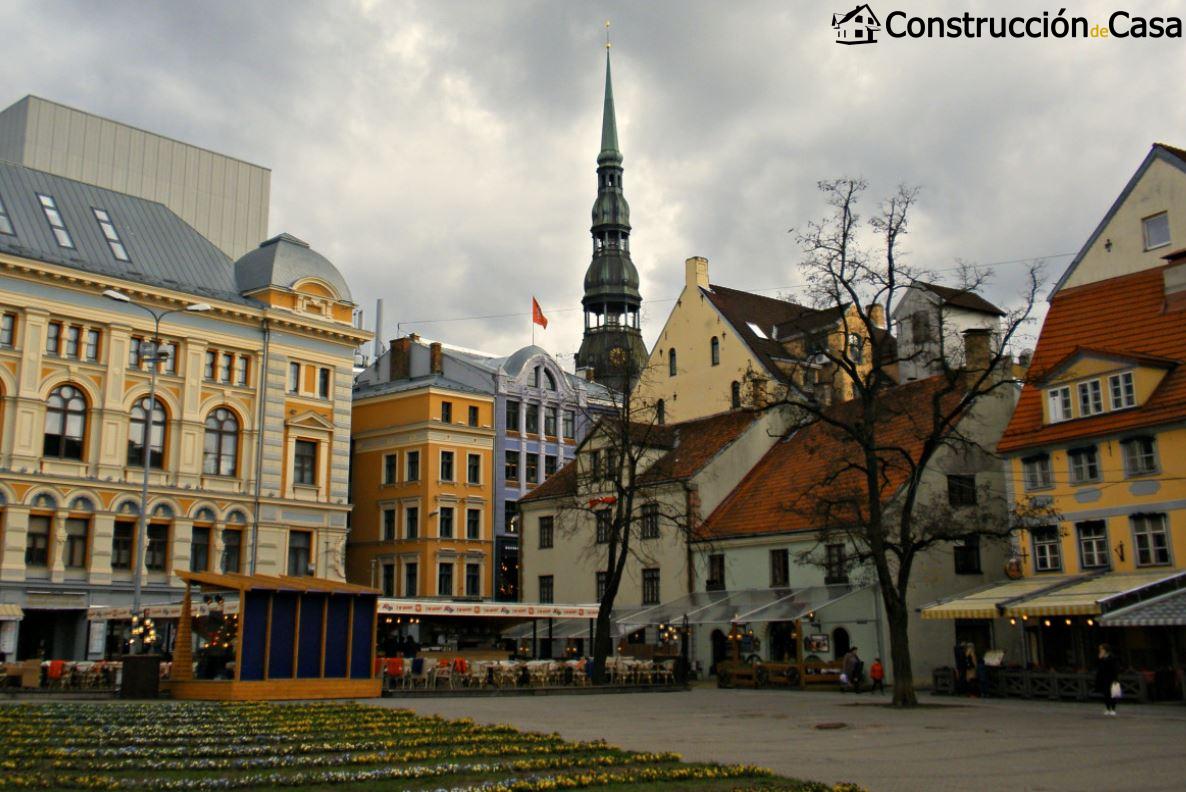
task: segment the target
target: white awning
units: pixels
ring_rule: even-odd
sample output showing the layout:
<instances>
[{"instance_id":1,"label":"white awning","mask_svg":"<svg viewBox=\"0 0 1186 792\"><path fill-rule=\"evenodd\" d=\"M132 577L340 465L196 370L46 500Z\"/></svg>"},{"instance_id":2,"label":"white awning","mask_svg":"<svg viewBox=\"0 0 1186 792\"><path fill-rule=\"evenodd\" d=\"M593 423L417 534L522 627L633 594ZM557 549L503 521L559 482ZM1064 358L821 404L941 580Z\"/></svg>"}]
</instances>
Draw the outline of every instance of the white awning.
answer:
<instances>
[{"instance_id":1,"label":"white awning","mask_svg":"<svg viewBox=\"0 0 1186 792\"><path fill-rule=\"evenodd\" d=\"M378 603L378 612L383 615L472 617L519 619L583 619L596 618L599 608L597 604L565 604L485 602L460 602L439 600L379 598Z\"/></svg>"},{"instance_id":2,"label":"white awning","mask_svg":"<svg viewBox=\"0 0 1186 792\"><path fill-rule=\"evenodd\" d=\"M681 624L686 617L688 624L718 624L783 621L792 621L822 608L857 591L847 586L816 586L799 589L762 589L726 590L689 593L669 602L646 609L622 619L623 625Z\"/></svg>"},{"instance_id":3,"label":"white awning","mask_svg":"<svg viewBox=\"0 0 1186 792\"><path fill-rule=\"evenodd\" d=\"M18 621L22 619L24 614L23 610L19 605L8 603L0 603L0 621Z\"/></svg>"}]
</instances>

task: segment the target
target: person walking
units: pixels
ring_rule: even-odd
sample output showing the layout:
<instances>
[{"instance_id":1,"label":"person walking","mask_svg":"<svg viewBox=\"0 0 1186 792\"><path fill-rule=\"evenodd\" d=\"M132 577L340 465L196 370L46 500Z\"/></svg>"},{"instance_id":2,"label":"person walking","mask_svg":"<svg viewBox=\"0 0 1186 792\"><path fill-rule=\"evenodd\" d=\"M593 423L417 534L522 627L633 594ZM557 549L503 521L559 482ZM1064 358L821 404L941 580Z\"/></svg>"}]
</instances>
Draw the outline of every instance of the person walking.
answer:
<instances>
[{"instance_id":1,"label":"person walking","mask_svg":"<svg viewBox=\"0 0 1186 792\"><path fill-rule=\"evenodd\" d=\"M884 694L884 668L880 658L876 658L870 667L871 693L876 692Z\"/></svg>"},{"instance_id":2,"label":"person walking","mask_svg":"<svg viewBox=\"0 0 1186 792\"><path fill-rule=\"evenodd\" d=\"M857 646L852 646L844 658L842 669L848 684L854 693L860 693L860 681L863 670L863 663L857 654L858 650Z\"/></svg>"},{"instance_id":3,"label":"person walking","mask_svg":"<svg viewBox=\"0 0 1186 792\"><path fill-rule=\"evenodd\" d=\"M1109 644L1105 643L1099 645L1099 660L1096 673L1095 686L1097 691L1103 695L1106 707L1105 716L1116 716L1116 708L1117 702L1120 697L1119 672L1119 666L1117 658L1113 654Z\"/></svg>"}]
</instances>

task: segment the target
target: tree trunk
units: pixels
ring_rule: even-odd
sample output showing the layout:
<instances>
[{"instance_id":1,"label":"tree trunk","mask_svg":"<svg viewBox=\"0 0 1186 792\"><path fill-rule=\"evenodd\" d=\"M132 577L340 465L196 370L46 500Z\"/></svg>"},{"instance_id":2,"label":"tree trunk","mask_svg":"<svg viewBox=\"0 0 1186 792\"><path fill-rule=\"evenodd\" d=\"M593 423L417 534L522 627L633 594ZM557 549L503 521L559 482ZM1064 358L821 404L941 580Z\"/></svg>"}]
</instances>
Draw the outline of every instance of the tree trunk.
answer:
<instances>
[{"instance_id":1,"label":"tree trunk","mask_svg":"<svg viewBox=\"0 0 1186 792\"><path fill-rule=\"evenodd\" d=\"M888 623L893 680L893 705L899 707L912 707L918 704L914 684L908 634L909 612L904 602L890 602L887 597L885 604Z\"/></svg>"},{"instance_id":2,"label":"tree trunk","mask_svg":"<svg viewBox=\"0 0 1186 792\"><path fill-rule=\"evenodd\" d=\"M593 673L591 683L596 684L602 684L607 681L605 672L607 658L613 653L613 640L611 632L611 610L605 607L604 602L599 610L595 625L595 631L593 651Z\"/></svg>"}]
</instances>

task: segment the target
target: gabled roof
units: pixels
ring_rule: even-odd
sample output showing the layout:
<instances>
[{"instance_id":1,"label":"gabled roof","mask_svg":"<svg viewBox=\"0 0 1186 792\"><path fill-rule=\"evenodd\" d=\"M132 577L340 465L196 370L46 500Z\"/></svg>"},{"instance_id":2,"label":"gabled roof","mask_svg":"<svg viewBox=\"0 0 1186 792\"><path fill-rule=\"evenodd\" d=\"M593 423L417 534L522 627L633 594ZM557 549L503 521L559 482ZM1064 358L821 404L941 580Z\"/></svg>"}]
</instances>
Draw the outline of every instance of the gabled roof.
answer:
<instances>
[{"instance_id":1,"label":"gabled roof","mask_svg":"<svg viewBox=\"0 0 1186 792\"><path fill-rule=\"evenodd\" d=\"M1005 312L973 291L949 287L936 284L917 281L912 284L914 287L932 292L940 298L943 303L967 310L998 316L1006 316Z\"/></svg>"},{"instance_id":2,"label":"gabled roof","mask_svg":"<svg viewBox=\"0 0 1186 792\"><path fill-rule=\"evenodd\" d=\"M1161 159L1186 173L1186 150L1161 143L1154 143L1147 155L1086 241L1070 263L1051 291L1050 299L1057 295L1087 253L1095 243L1115 214L1124 203L1145 173L1155 160Z\"/></svg>"},{"instance_id":3,"label":"gabled roof","mask_svg":"<svg viewBox=\"0 0 1186 792\"><path fill-rule=\"evenodd\" d=\"M789 433L768 451L708 518L700 533L708 540L751 535L804 531L835 526L845 521L847 500L860 501L864 496L864 477L858 469L845 467L848 459L856 460L861 451L843 430L821 419ZM882 402L885 412L879 435L882 446L903 449L916 459L924 438L930 435L931 411L925 406L948 385L941 375L900 385L887 391ZM887 453L881 456L884 463L883 498L888 501L908 479L910 469L893 454ZM850 401L833 406L831 414L843 420L860 405ZM943 396L946 405L954 406L963 394L958 388Z\"/></svg>"},{"instance_id":4,"label":"gabled roof","mask_svg":"<svg viewBox=\"0 0 1186 792\"><path fill-rule=\"evenodd\" d=\"M670 449L639 475L639 484L655 484L692 478L757 420L760 412L749 410L738 410L679 423L660 426L648 425L641 432L648 446ZM520 503L576 495L580 485L577 473L578 459L572 460L522 499Z\"/></svg>"},{"instance_id":5,"label":"gabled roof","mask_svg":"<svg viewBox=\"0 0 1186 792\"><path fill-rule=\"evenodd\" d=\"M240 294L231 260L218 248L162 204L82 183L0 160L0 197L14 228L15 235L0 234L0 252L106 276L130 280L194 295L259 306L258 302ZM57 244L37 194L52 196L75 248L63 248ZM106 210L131 261L116 260L94 215L93 208Z\"/></svg>"},{"instance_id":6,"label":"gabled roof","mask_svg":"<svg viewBox=\"0 0 1186 792\"><path fill-rule=\"evenodd\" d=\"M355 384L352 397L356 400L376 396L406 392L426 388L437 388L462 393L488 397L492 395L492 391L484 391L439 375L430 375L421 377L391 381L380 381Z\"/></svg>"},{"instance_id":7,"label":"gabled roof","mask_svg":"<svg viewBox=\"0 0 1186 792\"><path fill-rule=\"evenodd\" d=\"M785 376L776 364L775 359L786 356L786 352L776 339L781 328L809 326L813 329L826 323L837 309L818 310L790 302L712 284L701 292L731 325L736 333L771 375L785 381Z\"/></svg>"},{"instance_id":8,"label":"gabled roof","mask_svg":"<svg viewBox=\"0 0 1186 792\"><path fill-rule=\"evenodd\" d=\"M1182 361L1164 357L1120 350L1113 350L1097 347L1077 346L1061 360L1054 364L1052 368L1041 373L1040 378L1036 376L1031 380L1036 383L1048 383L1056 379L1060 373L1076 361L1085 358L1102 358L1156 368L1172 368L1178 365Z\"/></svg>"},{"instance_id":9,"label":"gabled roof","mask_svg":"<svg viewBox=\"0 0 1186 792\"><path fill-rule=\"evenodd\" d=\"M997 448L1001 452L1011 452L1178 421L1186 416L1186 367L1177 366L1170 370L1142 406L1047 425L1043 425L1041 378L1077 350L1085 347L1107 349L1111 354L1162 361L1186 360L1186 311L1166 311L1163 274L1172 264L1059 291L1053 296L1030 367L1032 381L1024 386L1018 404Z\"/></svg>"},{"instance_id":10,"label":"gabled roof","mask_svg":"<svg viewBox=\"0 0 1186 792\"><path fill-rule=\"evenodd\" d=\"M848 22L857 14L863 11L872 19L868 24L870 26L879 26L880 24L875 15L867 4L862 4L855 7L842 17L836 13L833 14L833 25L834 27Z\"/></svg>"}]
</instances>

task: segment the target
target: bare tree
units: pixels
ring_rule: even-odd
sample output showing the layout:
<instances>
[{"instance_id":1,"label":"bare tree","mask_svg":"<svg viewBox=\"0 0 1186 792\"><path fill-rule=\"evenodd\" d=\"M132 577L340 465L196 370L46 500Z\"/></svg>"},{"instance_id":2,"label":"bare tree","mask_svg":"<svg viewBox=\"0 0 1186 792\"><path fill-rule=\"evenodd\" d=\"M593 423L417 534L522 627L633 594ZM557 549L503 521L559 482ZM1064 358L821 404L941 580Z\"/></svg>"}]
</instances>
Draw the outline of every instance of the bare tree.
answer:
<instances>
[{"instance_id":1,"label":"bare tree","mask_svg":"<svg viewBox=\"0 0 1186 792\"><path fill-rule=\"evenodd\" d=\"M613 409L590 411L589 418L592 424L569 473L575 480L570 489L576 494L561 501L557 509L557 528L585 543L585 552L604 559L598 570L605 575L593 637L593 681L599 684L606 681L606 661L614 652L612 613L626 572L632 558L640 568L657 563L643 539L647 530L688 532L693 527L688 508L671 496L676 487L684 498L684 487L660 476L651 466L673 446L674 432L665 424L662 405L613 391ZM629 381L636 382L647 372L629 372Z\"/></svg>"},{"instance_id":2,"label":"bare tree","mask_svg":"<svg viewBox=\"0 0 1186 792\"><path fill-rule=\"evenodd\" d=\"M1006 312L994 332L973 331L966 336L966 349L951 346L955 333L940 301L929 323L929 341L900 351L886 320L909 289L935 279L905 264L902 245L918 191L900 187L866 223L855 211L867 184L856 178L819 183L832 213L794 233L806 257L803 265L818 308L831 309L840 321L820 328L807 319L782 334L784 347L796 351L786 400L796 408L821 443L832 448L810 487L791 495L786 508L809 514L821 544L844 541L855 563L872 567L886 612L891 648L894 705L916 705L908 630L911 573L921 555L937 545L974 537L1003 540L1014 527L1005 509L978 508L953 510L929 497L924 486L928 467L940 454L993 455L975 421L962 420L995 396L1012 399L1006 389L1015 388L1010 345L1032 314L1041 282L1041 267L1036 263L1027 270L1017 306ZM965 266L960 289L972 293L985 284L990 273ZM898 384L898 370L906 364L920 366L930 375L916 383ZM877 240L871 252L861 241L865 237ZM813 552L812 562L825 563Z\"/></svg>"}]
</instances>

